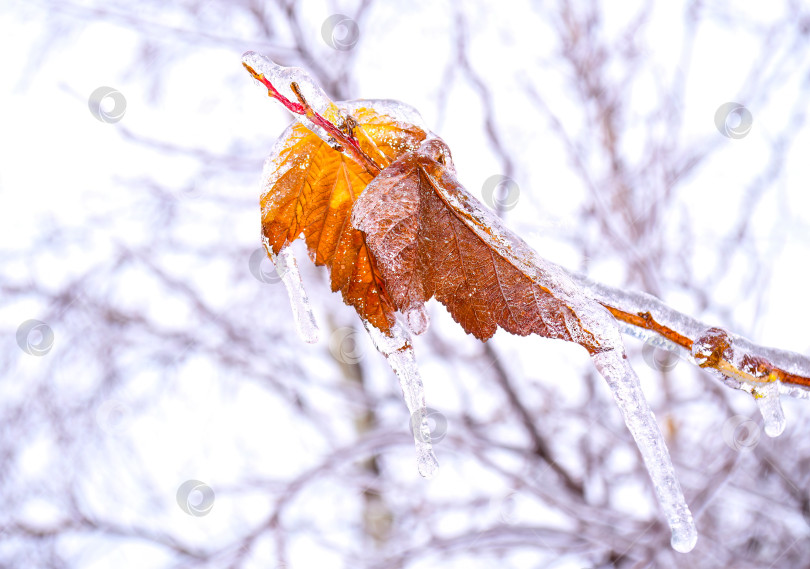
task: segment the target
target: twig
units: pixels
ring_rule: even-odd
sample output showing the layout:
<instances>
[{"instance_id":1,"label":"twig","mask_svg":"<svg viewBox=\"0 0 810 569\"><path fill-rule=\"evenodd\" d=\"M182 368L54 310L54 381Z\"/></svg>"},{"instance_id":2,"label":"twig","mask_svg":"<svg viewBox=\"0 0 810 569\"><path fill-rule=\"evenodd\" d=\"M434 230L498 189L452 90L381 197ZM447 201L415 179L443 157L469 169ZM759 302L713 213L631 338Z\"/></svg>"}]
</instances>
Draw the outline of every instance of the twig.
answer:
<instances>
[{"instance_id":1,"label":"twig","mask_svg":"<svg viewBox=\"0 0 810 569\"><path fill-rule=\"evenodd\" d=\"M279 92L268 78L257 72L249 65L243 61L243 65L251 75L268 89L268 96L276 99L284 105L292 113L305 116L314 124L324 129L338 143L337 151L347 151L349 155L368 171L371 175L376 176L382 169L362 150L353 134L354 121L350 117L344 121L343 130L322 116L309 105L296 82L291 82L290 87L300 102L295 103Z\"/></svg>"},{"instance_id":2,"label":"twig","mask_svg":"<svg viewBox=\"0 0 810 569\"><path fill-rule=\"evenodd\" d=\"M717 327L711 327L673 309L652 296L641 293L633 293L594 283L579 275L574 275L575 281L584 286L591 296L606 308L618 320L635 327L653 332L692 354L698 367L713 369L731 379L754 386L776 381L805 390L810 388L810 360L799 354L758 346ZM693 354L696 342L700 346L699 353Z\"/></svg>"}]
</instances>

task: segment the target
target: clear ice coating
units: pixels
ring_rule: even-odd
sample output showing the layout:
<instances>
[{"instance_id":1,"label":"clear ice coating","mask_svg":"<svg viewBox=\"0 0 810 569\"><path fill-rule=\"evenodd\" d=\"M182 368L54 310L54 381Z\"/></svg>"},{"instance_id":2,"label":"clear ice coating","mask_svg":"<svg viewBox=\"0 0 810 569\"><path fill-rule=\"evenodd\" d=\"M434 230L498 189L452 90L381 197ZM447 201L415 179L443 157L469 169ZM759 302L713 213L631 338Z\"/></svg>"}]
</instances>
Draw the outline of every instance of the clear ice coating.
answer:
<instances>
[{"instance_id":1,"label":"clear ice coating","mask_svg":"<svg viewBox=\"0 0 810 569\"><path fill-rule=\"evenodd\" d=\"M693 549L697 541L697 532L692 515L686 503L674 470L663 436L642 392L639 380L622 351L615 349L596 354L592 357L594 364L609 386L628 428L636 442L654 486L659 502L672 532L671 545L677 551L685 553Z\"/></svg>"},{"instance_id":2,"label":"clear ice coating","mask_svg":"<svg viewBox=\"0 0 810 569\"><path fill-rule=\"evenodd\" d=\"M400 101L389 99L358 99L356 100L340 102L336 104L344 111L351 114L362 108L371 108L378 113L390 117L399 122L413 125L418 127L427 132L429 129L420 114L415 108Z\"/></svg>"},{"instance_id":3,"label":"clear ice coating","mask_svg":"<svg viewBox=\"0 0 810 569\"><path fill-rule=\"evenodd\" d=\"M334 124L338 124L343 117L340 112L351 113L360 108L369 107L400 122L407 123L429 131L418 111L414 107L393 99L361 99L334 103L304 69L296 67L287 67L279 65L264 55L248 50L241 57L242 62L264 76L280 94L293 103L299 103L297 96L291 87L291 83L295 82L309 105L319 114ZM329 136L323 128L314 124L306 116L295 115L295 119L328 142Z\"/></svg>"},{"instance_id":4,"label":"clear ice coating","mask_svg":"<svg viewBox=\"0 0 810 569\"><path fill-rule=\"evenodd\" d=\"M293 82L297 84L302 94L311 108L319 114L334 124L342 123L342 117L338 108L326 95L317 83L302 68L280 66L265 56L249 50L242 55L242 62L264 76L280 94L296 105L299 102L297 96L290 86ZM304 115L294 114L294 118L325 141L329 142L330 136L324 128L315 124Z\"/></svg>"},{"instance_id":5,"label":"clear ice coating","mask_svg":"<svg viewBox=\"0 0 810 569\"><path fill-rule=\"evenodd\" d=\"M561 267L542 258L523 241L502 224L501 220L482 206L465 190L459 186L458 191L446 191L440 180L433 184L443 201L456 212L463 212L459 219L496 253L505 259L531 279L548 289L557 298L564 301L578 317L583 327L596 336L604 350L593 357L594 363L609 384L627 425L639 448L672 532L672 547L681 552L691 551L697 540L697 531L674 471L664 439L643 395L638 378L627 362L620 333L615 320L604 308L575 283ZM395 205L385 223L386 227L367 227L363 221L368 219L361 208L353 212L352 222L357 229L384 231L402 218L402 210ZM383 263L394 261L381 255L377 260ZM367 207L380 207L376 204Z\"/></svg>"},{"instance_id":6,"label":"clear ice coating","mask_svg":"<svg viewBox=\"0 0 810 569\"><path fill-rule=\"evenodd\" d=\"M620 309L628 313L639 313L650 312L657 322L688 337L695 339L701 338L710 326L673 309L654 296L642 292L626 291L596 282L583 275L569 273L570 277L593 299ZM810 357L794 352L757 345L745 338L732 333L727 334L733 346L734 363L742 365L744 357L765 359L775 366L789 373L810 378ZM718 374L714 374L731 387L748 391L770 381L765 380L752 383L741 377L722 377ZM780 384L778 388L780 393L795 398L810 399L810 389L794 385ZM684 351L685 359L693 361L692 355ZM649 333L641 330L641 334Z\"/></svg>"},{"instance_id":7,"label":"clear ice coating","mask_svg":"<svg viewBox=\"0 0 810 569\"><path fill-rule=\"evenodd\" d=\"M638 379L626 359L616 322L599 303L610 305L629 313L651 313L656 321L691 338L699 338L707 329L706 325L672 309L650 295L619 290L596 283L580 275L572 275L562 268L539 257L528 245L502 225L500 221L466 192L458 194L447 193L441 196L450 207L468 215L463 220L485 243L533 280L547 284L557 298L565 302L577 315L586 329L598 336L606 350L593 356L594 363L607 382L640 451L672 533L671 547L680 552L692 551L697 541L696 528L676 477L662 434L642 393ZM419 471L422 476L431 477L437 472L438 464L432 448L422 382L417 369L408 330L418 335L428 328L427 315L422 308L405 311L403 324L397 323L390 338L366 322L367 331L398 377L410 413ZM278 92L294 105L299 101L289 84L296 82L308 104L319 114L334 124L340 124L346 115L361 107L370 107L399 121L412 123L428 131L415 109L394 101L356 101L334 104L302 69L280 67L263 56L248 51L243 57L244 62L269 79ZM754 395L765 422L766 433L773 437L783 432L785 421L779 398L780 394L810 399L810 390L755 375L735 374L729 369L706 368L732 387L745 390ZM729 341L735 347L722 357L738 369L746 369L742 357L764 358L787 373L810 377L810 358L796 353L757 346L743 338L729 333ZM283 250L276 260L289 293L299 332L307 342L317 340L317 328L293 257ZM713 353L699 350L697 354L679 347L644 329L634 328L633 334L657 346L675 351L682 357L698 365ZM278 178L287 167L279 156L295 133L289 129L278 142L264 168ZM295 115L295 119L329 143L330 137L326 130L303 116ZM273 176L264 175L265 189Z\"/></svg>"},{"instance_id":8,"label":"clear ice coating","mask_svg":"<svg viewBox=\"0 0 810 569\"><path fill-rule=\"evenodd\" d=\"M411 332L416 335L420 335L427 331L430 321L429 316L424 305L420 305L416 308L412 308L404 314Z\"/></svg>"},{"instance_id":9,"label":"clear ice coating","mask_svg":"<svg viewBox=\"0 0 810 569\"><path fill-rule=\"evenodd\" d=\"M318 341L319 332L312 309L303 285L297 265L296 259L288 247L283 248L278 255L274 254L265 239L265 248L276 267L276 271L280 276L287 290L297 331L300 337L307 343L314 343Z\"/></svg>"},{"instance_id":10,"label":"clear ice coating","mask_svg":"<svg viewBox=\"0 0 810 569\"><path fill-rule=\"evenodd\" d=\"M409 332L398 321L392 329L392 337L387 336L368 322L363 322L377 350L384 355L399 380L410 416L410 422L416 449L418 470L421 476L431 479L438 471L439 465L431 444L431 436L427 416L423 385L417 366Z\"/></svg>"},{"instance_id":11,"label":"clear ice coating","mask_svg":"<svg viewBox=\"0 0 810 569\"><path fill-rule=\"evenodd\" d=\"M779 436L784 430L786 425L786 421L780 400L780 390L778 380L773 382L760 385L755 388L753 392L757 404L764 421L764 429L766 434L771 437Z\"/></svg>"}]
</instances>

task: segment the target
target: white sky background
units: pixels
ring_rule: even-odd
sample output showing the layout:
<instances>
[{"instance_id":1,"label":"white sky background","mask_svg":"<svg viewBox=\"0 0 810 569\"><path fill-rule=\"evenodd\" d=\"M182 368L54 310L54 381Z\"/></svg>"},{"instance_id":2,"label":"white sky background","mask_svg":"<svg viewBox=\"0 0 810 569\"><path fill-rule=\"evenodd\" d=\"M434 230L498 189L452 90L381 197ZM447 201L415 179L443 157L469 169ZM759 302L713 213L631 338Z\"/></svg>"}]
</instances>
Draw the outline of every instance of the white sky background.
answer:
<instances>
[{"instance_id":1,"label":"white sky background","mask_svg":"<svg viewBox=\"0 0 810 569\"><path fill-rule=\"evenodd\" d=\"M259 243L258 183L264 154L290 119L249 78L240 65L241 49L213 45L200 49L154 26L145 28L177 58L157 90L145 70L134 66L141 32L119 22L78 22L89 15L78 7L53 10L34 3L13 2L0 10L0 241L2 250L29 251L26 264L7 268L19 278L54 288L104 259L119 244L138 243L148 225L129 204L137 204L138 180L156 178L177 193L179 205L200 212L197 224L184 217L183 238L215 248L221 239L233 240L251 249ZM226 525L230 515L252 517L227 490L246 466L281 479L315 463L319 450L307 432L286 433L290 414L263 390L224 369L213 370L192 360L164 386L161 398L126 425L126 442L142 460L143 476L153 480L163 506L145 511L136 488L121 487L118 513L122 521L148 515L191 542L227 539L235 530ZM521 88L530 83L563 120L571 116L571 131L588 128L569 107L573 100L560 81L550 29L529 3L515 2L495 10L480 2L480 10L469 9L470 58L478 74L495 88L498 120L515 158L522 202L506 219L543 256L574 270L582 261L556 231L578 231L565 223L587 196L570 169L565 154ZM368 98L396 98L412 105L450 146L460 181L477 197L484 180L501 171L483 136L480 99L464 81L439 86L447 67L453 12L448 2L378 3L364 23L354 69L356 95ZM738 101L758 52L746 29L702 29L688 73L684 130L671 134L687 141L718 137L723 148L683 186L676 218L690 217L696 236L694 264L712 269L716 240L737 217L738 204L749 180L761 170L767 149L787 120L803 77L788 78L763 106L748 106L755 120L750 134L742 140L723 139L714 126L714 112L721 103ZM694 314L761 343L810 354L806 282L810 221L807 157L810 153L810 134L804 125L784 163L784 175L759 205L756 247L769 259L770 291L762 308L741 303L732 322L714 322L711 314ZM633 108L642 113L648 101L660 94L655 85L678 71L681 4L661 2L646 30L645 54L651 73L632 88ZM220 154L242 143L245 160L256 162L252 178L229 180L211 172L199 173L196 160L140 146L120 135L122 126L147 138ZM575 346L539 351L540 339L508 339L500 332L496 340L528 374L542 365L566 374L588 362ZM165 561L152 548L101 540L71 544L82 553L82 567L159 567ZM149 312L171 329L191 319L178 302L151 296L148 279L136 274L119 292L122 304ZM179 258L174 267L215 306L230 306L234 294L222 266L192 267ZM173 504L178 483L193 478L207 482L218 492L214 511L204 518L190 518ZM85 228L91 238L66 258L32 247L44 223ZM408 480L439 496L487 485L488 479L472 479L438 447L443 470L435 481ZM93 90L102 85L117 88L126 97L126 114L119 124L103 124L91 115L86 101ZM422 360L429 406L450 409L466 404L442 383L441 361ZM59 451L58 443L43 432L15 474L23 479L42 475ZM340 566L340 561L315 544L300 541L291 548L291 567ZM22 302L0 310L6 343L12 343L18 323L40 317L44 307ZM213 194L257 205L226 227L215 222L217 213L206 199ZM331 373L326 338L316 347L301 344L292 356L313 373ZM306 2L303 15L308 33L319 35L322 20L341 9L341 4ZM87 487L106 486L126 464L105 452L98 454L99 480L86 480ZM293 329L282 291L275 290L254 317L280 319ZM624 270L613 260L590 262L591 275L610 284L623 286ZM747 263L737 259L722 290L709 293L733 305ZM42 56L47 22L63 21L77 29ZM181 30L192 26L168 7L165 13L143 14L143 19ZM168 380L159 368L130 381L132 394ZM630 156L644 149L645 123L633 124L626 150ZM762 3L748 2L735 10L752 12L760 22L780 17ZM37 522L59 516L47 504L33 502L27 514ZM441 308L432 306L433 324L462 341ZM38 378L40 363L22 354L18 377ZM412 450L402 446L402 478L416 476ZM341 304L339 295L314 294L316 315L322 319L324 303ZM523 61L544 62L545 76L525 76ZM326 388L320 398L324 413L342 414ZM609 11L606 25L623 24L633 9ZM56 321L54 354L71 349ZM120 217L113 230L95 230L92 219ZM795 413L810 414L810 408L801 404L788 406L788 431ZM21 396L12 378L3 378L5 397ZM674 291L668 301L688 312L695 309ZM375 387L394 381L380 362ZM316 276L298 247L305 278ZM325 528L339 506L323 506ZM444 113L437 103L440 88L448 95ZM81 386L80 377L53 380ZM573 398L581 392L575 381L568 381ZM429 559L413 567L445 566ZM656 398L650 374L643 380ZM309 286L322 292L322 281Z\"/></svg>"}]
</instances>

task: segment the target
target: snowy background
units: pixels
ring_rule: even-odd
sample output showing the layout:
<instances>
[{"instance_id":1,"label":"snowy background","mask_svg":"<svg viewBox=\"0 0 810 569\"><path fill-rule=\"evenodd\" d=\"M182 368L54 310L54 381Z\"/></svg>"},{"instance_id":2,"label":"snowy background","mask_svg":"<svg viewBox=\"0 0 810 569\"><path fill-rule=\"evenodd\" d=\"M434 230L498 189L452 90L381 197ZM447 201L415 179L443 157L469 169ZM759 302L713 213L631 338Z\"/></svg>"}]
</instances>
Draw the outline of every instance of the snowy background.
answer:
<instances>
[{"instance_id":1,"label":"snowy background","mask_svg":"<svg viewBox=\"0 0 810 569\"><path fill-rule=\"evenodd\" d=\"M810 412L807 401L784 401L788 428L778 439L766 438L753 399L628 337L628 351L664 433L701 537L692 554L675 553L635 445L583 349L563 342L498 334L485 345L464 334L439 304L430 304L431 329L414 341L434 422L441 473L432 481L418 477L406 410L395 378L357 321L298 243L295 249L321 331L320 343L305 345L295 333L285 289L253 255L259 248L259 182L264 156L291 118L252 81L239 62L244 50L262 52L281 64L305 67L334 99L395 98L414 106L451 148L460 181L479 198L494 175L512 180L500 206L505 222L546 258L614 286L650 292L686 313L766 344L810 355L806 268L810 247L807 104L810 96L810 8L794 2L638 2L603 10L596 2L373 2L270 1L12 2L0 6L0 323L0 567L129 568L211 567L257 568L612 567L798 567L810 556ZM746 107L752 123L737 139L717 130L715 112L728 101ZM92 110L92 94L104 86L121 94L104 99Z\"/></svg>"}]
</instances>

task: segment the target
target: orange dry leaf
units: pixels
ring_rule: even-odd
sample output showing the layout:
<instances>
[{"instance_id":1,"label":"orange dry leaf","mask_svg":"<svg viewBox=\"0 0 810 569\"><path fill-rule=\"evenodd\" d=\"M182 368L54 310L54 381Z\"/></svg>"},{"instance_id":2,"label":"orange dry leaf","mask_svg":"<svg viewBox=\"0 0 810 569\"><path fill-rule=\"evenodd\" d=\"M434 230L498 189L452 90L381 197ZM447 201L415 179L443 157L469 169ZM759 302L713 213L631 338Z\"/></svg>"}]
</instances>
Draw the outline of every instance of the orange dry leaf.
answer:
<instances>
[{"instance_id":1,"label":"orange dry leaf","mask_svg":"<svg viewBox=\"0 0 810 569\"><path fill-rule=\"evenodd\" d=\"M524 335L533 334L576 342L593 354L602 350L599 340L582 325L579 317L565 300L567 294L552 264L537 260L530 269L524 262L528 246L486 214L455 178L448 147L439 139L435 138L424 142L418 150L404 154L380 173L367 188L354 207L353 223L363 232L395 307L404 313L420 309L433 296L447 307L454 319L468 332L483 340L490 338L499 326L513 334Z\"/></svg>"},{"instance_id":2,"label":"orange dry leaf","mask_svg":"<svg viewBox=\"0 0 810 569\"><path fill-rule=\"evenodd\" d=\"M352 227L350 220L353 205L373 176L355 161L336 150L300 123L293 123L281 137L265 168L265 188L261 198L262 232L268 246L276 254L303 233L311 257L317 265L325 265L330 269L332 291L341 291L345 303L354 307L361 316L382 331L388 332L394 323L394 307L384 288L384 282L367 247L364 235ZM363 153L383 169L403 153L416 149L426 135L422 129L409 124L401 123L370 108L351 109L352 122L344 126L357 141Z\"/></svg>"}]
</instances>

